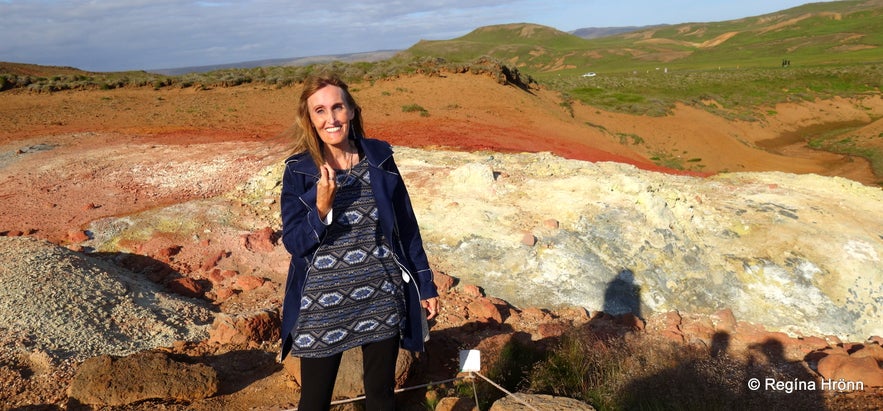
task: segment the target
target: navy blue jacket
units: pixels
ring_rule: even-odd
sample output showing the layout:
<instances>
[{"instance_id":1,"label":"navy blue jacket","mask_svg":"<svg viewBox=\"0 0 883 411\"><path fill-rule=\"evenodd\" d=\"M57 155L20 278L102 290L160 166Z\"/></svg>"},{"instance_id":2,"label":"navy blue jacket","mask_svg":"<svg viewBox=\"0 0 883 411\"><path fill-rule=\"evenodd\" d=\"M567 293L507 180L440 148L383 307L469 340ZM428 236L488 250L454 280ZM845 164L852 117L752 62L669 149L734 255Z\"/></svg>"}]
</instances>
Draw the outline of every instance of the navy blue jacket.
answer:
<instances>
[{"instance_id":1,"label":"navy blue jacket","mask_svg":"<svg viewBox=\"0 0 883 411\"><path fill-rule=\"evenodd\" d=\"M389 239L397 262L408 272L410 277L405 294L407 312L406 323L401 340L401 347L413 351L424 351L423 328L424 314L419 300L438 296L410 200L406 187L394 161L392 148L388 143L374 139L360 138L356 140L368 162L371 187L378 207L380 227L385 238ZM282 314L282 359L290 352L292 344L291 333L297 322L306 274L318 247L325 240L327 227L321 221L316 208L316 186L320 173L310 156L304 152L292 156L286 160L281 194L282 240L287 250L292 256L286 283Z\"/></svg>"}]
</instances>

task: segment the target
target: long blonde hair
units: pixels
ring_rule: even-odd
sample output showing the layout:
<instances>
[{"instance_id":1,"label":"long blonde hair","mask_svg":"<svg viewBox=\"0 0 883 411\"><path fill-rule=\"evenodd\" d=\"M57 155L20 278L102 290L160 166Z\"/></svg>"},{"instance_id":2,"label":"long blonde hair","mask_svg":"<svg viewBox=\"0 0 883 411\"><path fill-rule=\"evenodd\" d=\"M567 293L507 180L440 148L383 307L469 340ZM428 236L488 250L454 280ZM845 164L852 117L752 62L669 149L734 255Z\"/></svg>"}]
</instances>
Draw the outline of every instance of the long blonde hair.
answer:
<instances>
[{"instance_id":1,"label":"long blonde hair","mask_svg":"<svg viewBox=\"0 0 883 411\"><path fill-rule=\"evenodd\" d=\"M361 108L355 101L348 89L348 85L335 74L327 73L322 73L309 76L303 81L303 89L298 101L296 121L292 131L295 141L294 153L308 152L317 167L321 167L324 162L323 153L323 144L311 120L307 101L309 97L319 90L327 86L337 86L343 90L346 103L349 109L354 111L354 117L349 123L350 134L349 138L354 140L362 137L364 133Z\"/></svg>"}]
</instances>

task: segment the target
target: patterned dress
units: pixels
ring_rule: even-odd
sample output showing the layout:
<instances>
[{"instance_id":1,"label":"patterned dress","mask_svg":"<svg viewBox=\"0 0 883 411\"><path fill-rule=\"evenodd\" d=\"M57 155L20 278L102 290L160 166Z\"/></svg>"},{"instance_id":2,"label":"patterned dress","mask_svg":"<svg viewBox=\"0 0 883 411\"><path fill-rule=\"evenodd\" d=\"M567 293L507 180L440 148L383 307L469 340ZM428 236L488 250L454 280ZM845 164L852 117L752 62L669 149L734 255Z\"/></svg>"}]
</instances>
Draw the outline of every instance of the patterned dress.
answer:
<instances>
[{"instance_id":1,"label":"patterned dress","mask_svg":"<svg viewBox=\"0 0 883 411\"><path fill-rule=\"evenodd\" d=\"M293 340L293 355L312 358L327 357L364 344L384 340L400 334L404 317L404 294L401 270L396 263L387 241L379 229L377 208L371 188L367 160L363 159L350 170L336 172L338 188L334 201L334 220L328 228L325 241L320 245L309 267L301 301L301 312L292 334Z\"/></svg>"}]
</instances>

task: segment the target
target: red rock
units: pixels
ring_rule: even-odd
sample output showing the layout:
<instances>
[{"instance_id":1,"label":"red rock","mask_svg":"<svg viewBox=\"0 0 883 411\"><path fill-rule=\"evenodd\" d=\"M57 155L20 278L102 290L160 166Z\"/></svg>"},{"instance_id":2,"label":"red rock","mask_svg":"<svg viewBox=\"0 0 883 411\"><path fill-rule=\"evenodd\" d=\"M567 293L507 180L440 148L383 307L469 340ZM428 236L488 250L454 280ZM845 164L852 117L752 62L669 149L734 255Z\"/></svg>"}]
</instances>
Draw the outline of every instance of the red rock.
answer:
<instances>
[{"instance_id":1,"label":"red rock","mask_svg":"<svg viewBox=\"0 0 883 411\"><path fill-rule=\"evenodd\" d=\"M732 310L728 309L722 309L713 314L711 318L714 324L715 331L720 331L730 333L734 332L736 327L736 320Z\"/></svg>"},{"instance_id":2,"label":"red rock","mask_svg":"<svg viewBox=\"0 0 883 411\"><path fill-rule=\"evenodd\" d=\"M678 335L682 335L681 326L683 319L679 313L675 311L671 311L656 315L655 315L648 319L646 326L647 329L654 332L664 332L673 333Z\"/></svg>"},{"instance_id":3,"label":"red rock","mask_svg":"<svg viewBox=\"0 0 883 411\"><path fill-rule=\"evenodd\" d=\"M474 399L470 398L450 397L446 397L441 399L435 407L435 411L468 411L479 410L475 403Z\"/></svg>"},{"instance_id":4,"label":"red rock","mask_svg":"<svg viewBox=\"0 0 883 411\"><path fill-rule=\"evenodd\" d=\"M216 268L212 270L207 274L207 276L208 280L214 285L219 285L224 282L226 278L221 274L221 270Z\"/></svg>"},{"instance_id":5,"label":"red rock","mask_svg":"<svg viewBox=\"0 0 883 411\"><path fill-rule=\"evenodd\" d=\"M181 250L183 246L177 245L166 247L159 250L156 255L156 258L160 260L165 262L169 262L173 256L177 255Z\"/></svg>"},{"instance_id":6,"label":"red rock","mask_svg":"<svg viewBox=\"0 0 883 411\"><path fill-rule=\"evenodd\" d=\"M849 382L859 382L863 383L865 387L879 387L883 386L883 371L874 358L868 357L857 358L839 354L837 355L830 355L820 360L818 364L818 371L825 379L832 380L838 380L842 379Z\"/></svg>"},{"instance_id":7,"label":"red rock","mask_svg":"<svg viewBox=\"0 0 883 411\"><path fill-rule=\"evenodd\" d=\"M233 287L235 289L239 289L243 291L249 291L258 288L264 284L266 280L263 278L252 275L243 275L236 278L235 283Z\"/></svg>"},{"instance_id":8,"label":"red rock","mask_svg":"<svg viewBox=\"0 0 883 411\"><path fill-rule=\"evenodd\" d=\"M703 317L699 317L697 318L693 318L688 321L684 321L680 328L684 335L707 342L710 342L716 331L711 318Z\"/></svg>"},{"instance_id":9,"label":"red rock","mask_svg":"<svg viewBox=\"0 0 883 411\"><path fill-rule=\"evenodd\" d=\"M488 296L487 299L492 303L498 306L503 307L507 307L510 305L504 300L496 297Z\"/></svg>"},{"instance_id":10,"label":"red rock","mask_svg":"<svg viewBox=\"0 0 883 411\"><path fill-rule=\"evenodd\" d=\"M849 358L848 354L841 352L837 352L833 350L826 350L827 355L822 358L820 358L817 364L817 372L823 377L827 379L833 378L837 369L841 367Z\"/></svg>"},{"instance_id":11,"label":"red rock","mask_svg":"<svg viewBox=\"0 0 883 411\"><path fill-rule=\"evenodd\" d=\"M869 338L870 343L871 342L873 342L879 345L883 346L883 337L879 336L873 336Z\"/></svg>"},{"instance_id":12,"label":"red rock","mask_svg":"<svg viewBox=\"0 0 883 411\"><path fill-rule=\"evenodd\" d=\"M559 221L558 221L554 219L547 219L543 221L543 224L546 228L555 229L559 228Z\"/></svg>"},{"instance_id":13,"label":"red rock","mask_svg":"<svg viewBox=\"0 0 883 411\"><path fill-rule=\"evenodd\" d=\"M588 311L583 307L568 307L560 310L557 313L559 317L568 319L577 323L589 322L590 318Z\"/></svg>"},{"instance_id":14,"label":"red rock","mask_svg":"<svg viewBox=\"0 0 883 411\"><path fill-rule=\"evenodd\" d=\"M522 237L521 243L527 246L533 247L536 244L537 240L536 236L529 232L525 232Z\"/></svg>"},{"instance_id":15,"label":"red rock","mask_svg":"<svg viewBox=\"0 0 883 411\"><path fill-rule=\"evenodd\" d=\"M563 335L567 331L573 327L566 324L560 323L543 323L539 325L537 331L539 338L544 339L544 338L559 337Z\"/></svg>"},{"instance_id":16,"label":"red rock","mask_svg":"<svg viewBox=\"0 0 883 411\"><path fill-rule=\"evenodd\" d=\"M114 408L151 399L175 400L187 402L211 397L218 392L220 383L217 371L207 365L198 363L192 364L178 361L163 353L145 351L125 357L114 357L105 355L89 358L78 367L68 390L68 394L77 403L93 405L103 409L107 406Z\"/></svg>"},{"instance_id":17,"label":"red rock","mask_svg":"<svg viewBox=\"0 0 883 411\"><path fill-rule=\"evenodd\" d=\"M455 282L454 278L444 273L440 272L435 272L433 278L435 284L439 293L442 294L446 293L454 286Z\"/></svg>"},{"instance_id":18,"label":"red rock","mask_svg":"<svg viewBox=\"0 0 883 411\"><path fill-rule=\"evenodd\" d=\"M242 238L244 247L250 251L255 252L264 252L268 253L273 251L275 248L277 238L274 230L269 227L265 227L265 228L243 236Z\"/></svg>"},{"instance_id":19,"label":"red rock","mask_svg":"<svg viewBox=\"0 0 883 411\"><path fill-rule=\"evenodd\" d=\"M467 311L471 318L493 320L499 323L503 323L502 315L496 306L492 302L485 298L477 298L476 300L468 304Z\"/></svg>"},{"instance_id":20,"label":"red rock","mask_svg":"<svg viewBox=\"0 0 883 411\"><path fill-rule=\"evenodd\" d=\"M850 356L854 358L861 358L868 357L872 358L881 363L883 363L883 349L880 345L874 344L864 344L861 348L852 352Z\"/></svg>"},{"instance_id":21,"label":"red rock","mask_svg":"<svg viewBox=\"0 0 883 411\"><path fill-rule=\"evenodd\" d=\"M73 243L81 243L89 240L88 234L82 230L70 230L68 233L68 240Z\"/></svg>"},{"instance_id":22,"label":"red rock","mask_svg":"<svg viewBox=\"0 0 883 411\"><path fill-rule=\"evenodd\" d=\"M225 251L220 251L213 254L206 254L205 258L200 268L204 271L208 271L217 266L220 261L229 254Z\"/></svg>"},{"instance_id":23,"label":"red rock","mask_svg":"<svg viewBox=\"0 0 883 411\"><path fill-rule=\"evenodd\" d=\"M476 298L481 297L484 295L482 291L478 286L472 285L465 285L462 289L464 295Z\"/></svg>"},{"instance_id":24,"label":"red rock","mask_svg":"<svg viewBox=\"0 0 883 411\"><path fill-rule=\"evenodd\" d=\"M829 347L828 342L824 339L819 337L811 336L807 336L800 339L805 346L812 350L816 350L823 349Z\"/></svg>"},{"instance_id":25,"label":"red rock","mask_svg":"<svg viewBox=\"0 0 883 411\"><path fill-rule=\"evenodd\" d=\"M212 325L209 334L209 343L241 345L250 342L259 342L275 340L279 339L280 318L276 312L265 310L255 312L236 315L222 314L218 315Z\"/></svg>"},{"instance_id":26,"label":"red rock","mask_svg":"<svg viewBox=\"0 0 883 411\"><path fill-rule=\"evenodd\" d=\"M172 292L187 297L198 298L202 297L205 288L195 280L188 277L182 277L170 281L166 286Z\"/></svg>"},{"instance_id":27,"label":"red rock","mask_svg":"<svg viewBox=\"0 0 883 411\"><path fill-rule=\"evenodd\" d=\"M229 288L223 287L214 289L214 300L221 302L225 301L234 295L235 295L235 291Z\"/></svg>"},{"instance_id":28,"label":"red rock","mask_svg":"<svg viewBox=\"0 0 883 411\"><path fill-rule=\"evenodd\" d=\"M534 307L530 307L523 310L520 315L524 320L534 322L545 321L550 319L550 315L541 309Z\"/></svg>"}]
</instances>

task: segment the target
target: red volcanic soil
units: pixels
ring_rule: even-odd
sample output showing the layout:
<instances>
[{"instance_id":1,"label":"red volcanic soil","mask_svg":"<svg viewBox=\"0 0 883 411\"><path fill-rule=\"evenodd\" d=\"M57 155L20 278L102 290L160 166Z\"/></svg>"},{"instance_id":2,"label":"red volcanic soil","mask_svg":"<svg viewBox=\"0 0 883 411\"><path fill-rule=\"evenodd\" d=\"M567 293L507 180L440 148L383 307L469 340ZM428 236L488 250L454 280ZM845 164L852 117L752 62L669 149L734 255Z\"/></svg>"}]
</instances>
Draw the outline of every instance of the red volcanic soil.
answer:
<instances>
[{"instance_id":1,"label":"red volcanic soil","mask_svg":"<svg viewBox=\"0 0 883 411\"><path fill-rule=\"evenodd\" d=\"M13 90L0 93L0 200L0 231L22 232L63 244L71 232L100 217L126 214L190 199L216 195L235 186L263 167L280 161L290 152L290 141L281 135L293 123L298 87L273 88L259 84L227 88L205 89L130 89L58 92L50 94ZM878 181L864 160L805 149L805 143L788 140L779 147L771 142L802 127L844 121L871 123L869 116L883 111L880 97L859 102L833 101L776 107L777 117L756 123L732 122L692 107L678 107L673 115L662 118L611 113L575 103L572 113L563 107L558 93L542 89L528 91L499 84L489 77L469 74L454 74L440 77L418 76L350 85L363 110L368 134L396 145L508 152L553 152L564 157L583 160L627 162L648 170L702 175L722 171L780 171L844 176L870 185ZM647 159L661 154L682 160L692 171L665 170ZM635 135L643 141L637 145L629 139ZM409 106L418 106L424 110L404 110Z\"/></svg>"}]
</instances>

